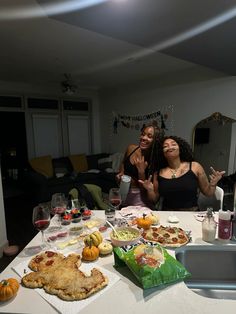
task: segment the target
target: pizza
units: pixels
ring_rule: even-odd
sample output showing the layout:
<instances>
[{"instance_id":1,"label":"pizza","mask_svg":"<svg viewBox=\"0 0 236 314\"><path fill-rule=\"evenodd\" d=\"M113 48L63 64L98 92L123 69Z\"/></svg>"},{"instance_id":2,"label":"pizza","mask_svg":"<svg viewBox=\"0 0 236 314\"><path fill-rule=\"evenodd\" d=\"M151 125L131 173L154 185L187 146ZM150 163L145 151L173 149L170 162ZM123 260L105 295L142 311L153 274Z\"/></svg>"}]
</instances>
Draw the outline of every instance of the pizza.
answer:
<instances>
[{"instance_id":1,"label":"pizza","mask_svg":"<svg viewBox=\"0 0 236 314\"><path fill-rule=\"evenodd\" d=\"M31 270L36 271L41 270L61 261L64 259L64 255L63 254L51 251L45 251L33 257L30 261L28 265Z\"/></svg>"},{"instance_id":2,"label":"pizza","mask_svg":"<svg viewBox=\"0 0 236 314\"><path fill-rule=\"evenodd\" d=\"M55 262L47 267L44 267L36 271L31 272L22 277L22 284L26 287L34 289L35 288L43 288L45 291L47 293L58 296L60 299L68 301L82 300L99 291L105 287L108 283L108 279L101 271L96 268L91 269L90 275L84 273L78 268L80 264L81 260L79 254L72 253L66 257L64 257L61 261Z\"/></svg>"},{"instance_id":3,"label":"pizza","mask_svg":"<svg viewBox=\"0 0 236 314\"><path fill-rule=\"evenodd\" d=\"M150 229L146 230L143 231L142 236L145 240L148 240L153 241L158 243L164 247L179 247L184 245L188 243L189 242L189 238L184 230L178 227L173 227L169 226L167 227L160 225L162 226L156 227L151 227Z\"/></svg>"}]
</instances>

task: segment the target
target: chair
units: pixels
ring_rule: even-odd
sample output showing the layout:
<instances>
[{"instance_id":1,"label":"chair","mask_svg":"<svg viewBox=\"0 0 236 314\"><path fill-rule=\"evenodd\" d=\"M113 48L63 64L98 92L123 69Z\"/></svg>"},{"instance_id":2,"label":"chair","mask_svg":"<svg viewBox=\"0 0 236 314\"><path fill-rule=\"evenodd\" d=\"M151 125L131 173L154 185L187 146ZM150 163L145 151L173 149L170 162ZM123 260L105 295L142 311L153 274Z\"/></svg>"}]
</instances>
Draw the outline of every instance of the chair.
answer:
<instances>
[{"instance_id":1,"label":"chair","mask_svg":"<svg viewBox=\"0 0 236 314\"><path fill-rule=\"evenodd\" d=\"M198 198L198 206L200 211L204 211L208 208L206 207L212 207L214 211L218 211L218 210L223 208L223 202L224 194L224 190L218 186L216 186L215 195L208 197L210 196L206 196L200 192Z\"/></svg>"},{"instance_id":2,"label":"chair","mask_svg":"<svg viewBox=\"0 0 236 314\"><path fill-rule=\"evenodd\" d=\"M220 209L223 209L223 203L224 195L224 191L221 187L217 186L216 185L215 196L217 200L220 200Z\"/></svg>"}]
</instances>

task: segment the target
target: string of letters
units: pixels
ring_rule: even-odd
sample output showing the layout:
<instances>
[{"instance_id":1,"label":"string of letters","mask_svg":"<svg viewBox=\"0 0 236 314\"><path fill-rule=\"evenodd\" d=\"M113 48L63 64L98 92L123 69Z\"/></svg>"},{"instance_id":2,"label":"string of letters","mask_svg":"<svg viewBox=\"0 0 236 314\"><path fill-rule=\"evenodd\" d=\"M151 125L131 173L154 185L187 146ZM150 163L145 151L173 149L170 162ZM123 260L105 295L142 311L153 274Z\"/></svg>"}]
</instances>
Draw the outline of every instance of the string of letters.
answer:
<instances>
[{"instance_id":1,"label":"string of letters","mask_svg":"<svg viewBox=\"0 0 236 314\"><path fill-rule=\"evenodd\" d=\"M154 112L148 113L147 114L131 115L122 114L113 112L113 134L118 134L120 128L125 128L128 130L134 130L139 131L147 124L151 122L155 125L156 125L160 132L160 133L164 134L168 131L173 133L173 105L168 105Z\"/></svg>"}]
</instances>

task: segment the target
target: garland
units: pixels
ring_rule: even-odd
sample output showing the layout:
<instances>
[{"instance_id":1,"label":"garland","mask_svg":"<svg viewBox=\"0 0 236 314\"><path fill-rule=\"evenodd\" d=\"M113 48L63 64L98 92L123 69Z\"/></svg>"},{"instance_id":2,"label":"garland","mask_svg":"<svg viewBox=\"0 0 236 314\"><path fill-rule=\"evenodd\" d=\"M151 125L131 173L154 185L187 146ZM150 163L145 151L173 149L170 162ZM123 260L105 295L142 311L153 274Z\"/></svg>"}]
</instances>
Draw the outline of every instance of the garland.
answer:
<instances>
[{"instance_id":1,"label":"garland","mask_svg":"<svg viewBox=\"0 0 236 314\"><path fill-rule=\"evenodd\" d=\"M122 127L133 130L140 131L147 123L151 122L156 125L160 132L160 133L165 134L166 130L173 131L173 105L169 105L157 111L151 113L145 114L133 115L129 115L121 114L113 112L113 134L118 134L119 128Z\"/></svg>"}]
</instances>

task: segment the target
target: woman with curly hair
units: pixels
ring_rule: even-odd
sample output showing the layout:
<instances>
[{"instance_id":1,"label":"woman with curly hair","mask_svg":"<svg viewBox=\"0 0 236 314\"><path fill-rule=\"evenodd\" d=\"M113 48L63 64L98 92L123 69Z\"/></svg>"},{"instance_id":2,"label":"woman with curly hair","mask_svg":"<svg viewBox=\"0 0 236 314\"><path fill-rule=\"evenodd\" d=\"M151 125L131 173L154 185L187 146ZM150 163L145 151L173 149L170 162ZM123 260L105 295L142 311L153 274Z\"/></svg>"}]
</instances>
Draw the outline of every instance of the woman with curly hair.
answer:
<instances>
[{"instance_id":1,"label":"woman with curly hair","mask_svg":"<svg viewBox=\"0 0 236 314\"><path fill-rule=\"evenodd\" d=\"M214 195L217 183L222 177L225 171L216 171L211 167L212 174L209 176L211 181L209 181L203 168L198 162L194 161L192 151L189 144L182 138L175 136L167 136L160 140L157 146L158 164L158 170L155 174L152 182L151 177L147 180L139 181L147 191L149 198L153 201L161 197L163 201L162 205L164 210L189 210L193 211L198 209L198 199L199 189L204 195L209 196Z\"/></svg>"}]
</instances>

